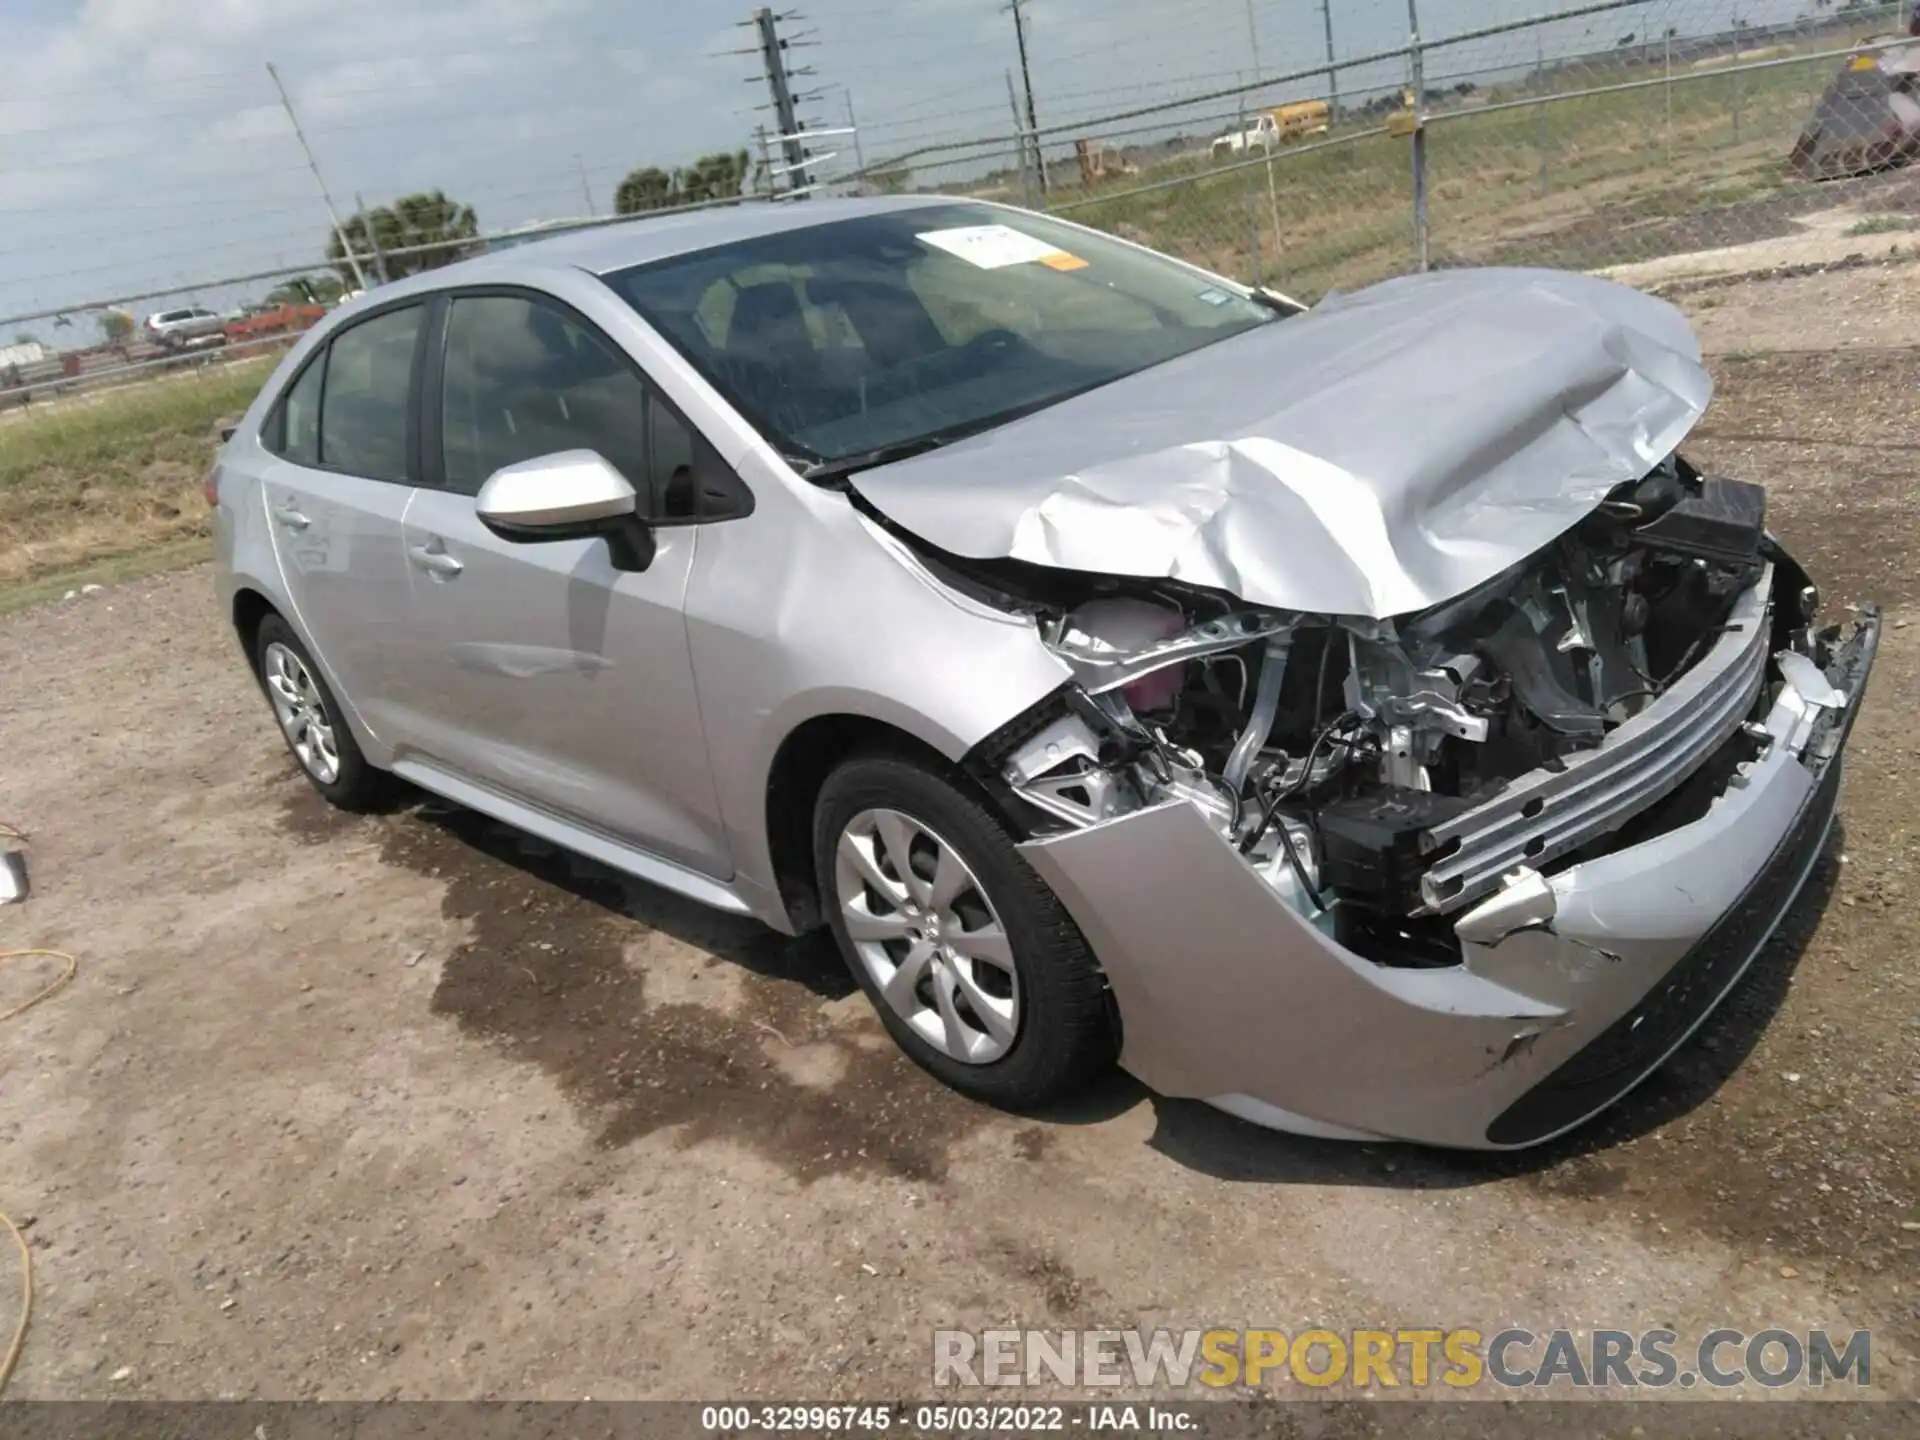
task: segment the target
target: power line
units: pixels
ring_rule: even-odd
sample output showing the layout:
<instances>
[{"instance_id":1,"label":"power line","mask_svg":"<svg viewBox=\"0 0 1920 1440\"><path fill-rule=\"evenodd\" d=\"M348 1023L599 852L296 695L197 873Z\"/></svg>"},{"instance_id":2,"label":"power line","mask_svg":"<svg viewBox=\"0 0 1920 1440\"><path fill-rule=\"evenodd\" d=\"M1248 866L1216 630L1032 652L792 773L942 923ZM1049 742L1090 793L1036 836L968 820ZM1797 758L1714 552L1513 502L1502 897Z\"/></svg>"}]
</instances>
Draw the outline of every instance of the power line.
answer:
<instances>
[{"instance_id":1,"label":"power line","mask_svg":"<svg viewBox=\"0 0 1920 1440\"><path fill-rule=\"evenodd\" d=\"M601 56L610 52L605 40L626 41L624 48L643 54L652 52L644 36L629 30L571 31L562 36L536 31L500 32L494 36L491 48L449 49L437 46L421 51L381 50L378 61L389 66L411 63L442 72L427 79L311 93L302 88L302 101L407 88L444 89L448 81L444 73L448 62L468 58L509 60L526 51L577 52ZM143 77L139 83L145 89L174 85L214 83L219 89L254 88L257 84L250 66L195 74ZM11 93L0 99L0 106L32 104L101 95L118 98L127 92L124 84L107 83L95 86L70 87L57 90ZM364 54L346 54L317 68L366 68Z\"/></svg>"},{"instance_id":2,"label":"power line","mask_svg":"<svg viewBox=\"0 0 1920 1440\"><path fill-rule=\"evenodd\" d=\"M135 202L115 201L105 204L89 201L73 206L51 206L40 204L18 207L0 206L0 215L27 215L42 219L79 214L95 221L103 216L156 211L179 211L183 198L191 199L191 193L184 197L176 193L168 200ZM292 194L257 194L192 201L192 208L196 210L241 208L256 212L260 200L292 200ZM282 213L277 210L257 213Z\"/></svg>"},{"instance_id":3,"label":"power line","mask_svg":"<svg viewBox=\"0 0 1920 1440\"><path fill-rule=\"evenodd\" d=\"M182 279L176 283L107 298L81 301L0 318L0 328L128 305L151 299L247 285L262 281L334 268L338 261L331 258L255 270L239 275L193 281ZM639 223L673 214L728 207L748 202L739 198L671 206L642 216L626 215L607 218L574 220L484 232L458 240L429 242L386 251L389 259L483 246L496 241ZM27 277L29 281L63 277ZM373 258L363 252L358 258Z\"/></svg>"}]
</instances>

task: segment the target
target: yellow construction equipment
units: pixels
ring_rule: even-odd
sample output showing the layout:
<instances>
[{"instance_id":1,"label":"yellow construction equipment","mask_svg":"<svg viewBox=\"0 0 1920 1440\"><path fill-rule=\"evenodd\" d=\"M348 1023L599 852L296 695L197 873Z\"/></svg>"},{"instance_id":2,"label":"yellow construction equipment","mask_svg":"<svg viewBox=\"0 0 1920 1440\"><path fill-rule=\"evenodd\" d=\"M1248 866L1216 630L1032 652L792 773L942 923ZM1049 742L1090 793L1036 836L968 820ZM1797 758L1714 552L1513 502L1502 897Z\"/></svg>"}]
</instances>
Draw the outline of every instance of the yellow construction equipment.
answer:
<instances>
[{"instance_id":1,"label":"yellow construction equipment","mask_svg":"<svg viewBox=\"0 0 1920 1440\"><path fill-rule=\"evenodd\" d=\"M1089 186L1102 179L1132 176L1139 174L1138 167L1126 159L1117 149L1100 140L1083 138L1075 141L1076 157L1083 184Z\"/></svg>"}]
</instances>

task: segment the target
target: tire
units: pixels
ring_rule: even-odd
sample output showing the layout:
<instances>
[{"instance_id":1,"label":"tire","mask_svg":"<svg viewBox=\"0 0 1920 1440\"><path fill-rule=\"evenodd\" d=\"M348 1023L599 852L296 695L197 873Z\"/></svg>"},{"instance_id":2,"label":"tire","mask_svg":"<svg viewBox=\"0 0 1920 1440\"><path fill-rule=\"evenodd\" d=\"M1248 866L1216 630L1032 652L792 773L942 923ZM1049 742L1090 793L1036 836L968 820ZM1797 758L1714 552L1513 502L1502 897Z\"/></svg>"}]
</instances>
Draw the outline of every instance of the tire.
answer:
<instances>
[{"instance_id":1,"label":"tire","mask_svg":"<svg viewBox=\"0 0 1920 1440\"><path fill-rule=\"evenodd\" d=\"M1024 1111L1064 1099L1112 1067L1118 1052L1117 1028L1104 978L1067 911L1016 851L1007 830L984 805L943 776L906 759L872 754L845 761L828 776L815 805L814 856L822 903L843 956L892 1037L917 1064L956 1090L998 1107ZM962 863L966 886L938 905L946 853ZM900 882L890 843L906 837L914 887ZM903 972L911 976L916 945L932 952L911 998L903 991ZM958 1054L953 1023L973 1054ZM890 1000L881 974L889 969L896 984ZM904 924L905 937L874 938ZM858 942L848 926L857 919L864 938ZM943 989L954 1014L937 1004ZM1005 944L992 941L996 923ZM848 888L858 891L850 910ZM918 903L918 920L906 915Z\"/></svg>"},{"instance_id":2,"label":"tire","mask_svg":"<svg viewBox=\"0 0 1920 1440\"><path fill-rule=\"evenodd\" d=\"M292 758L313 787L334 807L356 812L377 808L391 793L391 777L369 764L344 720L338 704L303 643L280 615L270 613L261 620L255 638L255 670Z\"/></svg>"}]
</instances>

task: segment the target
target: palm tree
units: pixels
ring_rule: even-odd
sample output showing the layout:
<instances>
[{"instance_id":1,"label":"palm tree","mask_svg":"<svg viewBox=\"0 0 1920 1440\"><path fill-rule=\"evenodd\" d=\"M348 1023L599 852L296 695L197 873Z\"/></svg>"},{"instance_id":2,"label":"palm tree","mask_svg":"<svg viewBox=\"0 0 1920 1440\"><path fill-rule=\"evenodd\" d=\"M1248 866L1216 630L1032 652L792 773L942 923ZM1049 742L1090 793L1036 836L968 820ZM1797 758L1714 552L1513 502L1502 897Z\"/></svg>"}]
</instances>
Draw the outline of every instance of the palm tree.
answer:
<instances>
[{"instance_id":1,"label":"palm tree","mask_svg":"<svg viewBox=\"0 0 1920 1440\"><path fill-rule=\"evenodd\" d=\"M391 204L356 213L340 228L365 268L373 268L389 281L447 265L472 254L479 231L474 208L457 203L439 190L404 195ZM347 265L339 234L329 236L327 255L345 280L351 280L353 270ZM367 266L367 257L373 257L373 266Z\"/></svg>"},{"instance_id":2,"label":"palm tree","mask_svg":"<svg viewBox=\"0 0 1920 1440\"><path fill-rule=\"evenodd\" d=\"M749 169L749 154L745 147L733 152L716 152L701 157L679 172L681 198L685 202L738 199Z\"/></svg>"},{"instance_id":3,"label":"palm tree","mask_svg":"<svg viewBox=\"0 0 1920 1440\"><path fill-rule=\"evenodd\" d=\"M675 203L675 177L656 165L633 170L620 183L615 194L615 213L622 215L636 214L665 208Z\"/></svg>"},{"instance_id":4,"label":"palm tree","mask_svg":"<svg viewBox=\"0 0 1920 1440\"><path fill-rule=\"evenodd\" d=\"M615 213L623 215L639 214L685 204L739 199L749 172L749 152L744 148L731 152L716 152L700 157L691 164L669 172L655 165L633 170L620 182L615 195Z\"/></svg>"}]
</instances>

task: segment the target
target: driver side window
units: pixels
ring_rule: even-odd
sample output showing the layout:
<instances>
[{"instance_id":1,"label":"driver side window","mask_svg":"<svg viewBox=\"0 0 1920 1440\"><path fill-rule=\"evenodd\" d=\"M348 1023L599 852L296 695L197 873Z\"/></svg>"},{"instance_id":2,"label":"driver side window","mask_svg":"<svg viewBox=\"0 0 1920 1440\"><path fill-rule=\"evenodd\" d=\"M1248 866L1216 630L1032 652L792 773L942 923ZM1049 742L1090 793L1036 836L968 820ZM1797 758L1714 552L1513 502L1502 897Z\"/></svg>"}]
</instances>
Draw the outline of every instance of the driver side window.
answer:
<instances>
[{"instance_id":1,"label":"driver side window","mask_svg":"<svg viewBox=\"0 0 1920 1440\"><path fill-rule=\"evenodd\" d=\"M453 300L447 322L442 397L442 445L446 487L457 493L476 495L487 477L503 466L561 451L586 448L597 452L646 495L650 481L646 437L647 389L609 343L556 308L523 296L465 296Z\"/></svg>"}]
</instances>

